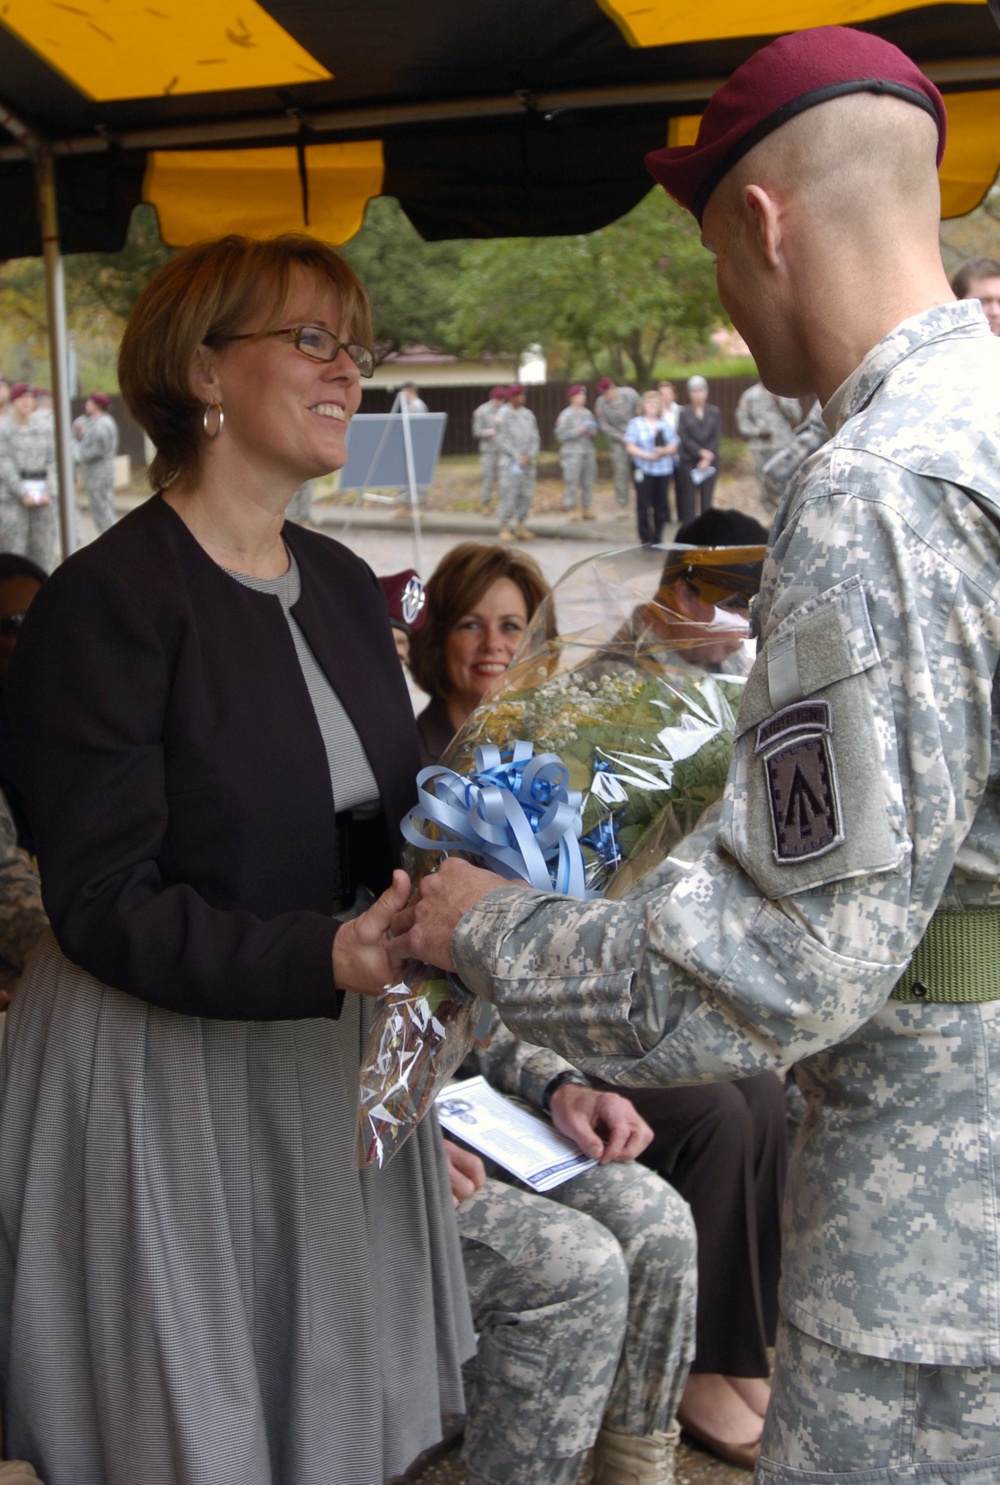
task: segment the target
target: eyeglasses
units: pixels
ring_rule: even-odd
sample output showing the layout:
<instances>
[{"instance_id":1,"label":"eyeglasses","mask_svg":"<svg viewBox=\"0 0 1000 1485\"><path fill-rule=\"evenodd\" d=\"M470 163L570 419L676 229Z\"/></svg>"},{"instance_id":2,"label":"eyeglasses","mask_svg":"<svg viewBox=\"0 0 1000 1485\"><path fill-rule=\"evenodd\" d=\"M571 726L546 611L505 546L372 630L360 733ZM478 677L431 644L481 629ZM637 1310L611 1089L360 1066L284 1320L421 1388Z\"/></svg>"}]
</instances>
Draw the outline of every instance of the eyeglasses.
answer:
<instances>
[{"instance_id":1,"label":"eyeglasses","mask_svg":"<svg viewBox=\"0 0 1000 1485\"><path fill-rule=\"evenodd\" d=\"M0 618L0 635L14 638L18 636L26 616L24 612L17 612Z\"/></svg>"},{"instance_id":2,"label":"eyeglasses","mask_svg":"<svg viewBox=\"0 0 1000 1485\"><path fill-rule=\"evenodd\" d=\"M361 376L367 378L372 377L375 367L374 352L360 344L339 341L332 332L317 326L303 325L284 328L266 332L251 332L226 337L227 342L268 338L289 337L299 352L313 360L326 363L333 362L343 349L357 368Z\"/></svg>"}]
</instances>

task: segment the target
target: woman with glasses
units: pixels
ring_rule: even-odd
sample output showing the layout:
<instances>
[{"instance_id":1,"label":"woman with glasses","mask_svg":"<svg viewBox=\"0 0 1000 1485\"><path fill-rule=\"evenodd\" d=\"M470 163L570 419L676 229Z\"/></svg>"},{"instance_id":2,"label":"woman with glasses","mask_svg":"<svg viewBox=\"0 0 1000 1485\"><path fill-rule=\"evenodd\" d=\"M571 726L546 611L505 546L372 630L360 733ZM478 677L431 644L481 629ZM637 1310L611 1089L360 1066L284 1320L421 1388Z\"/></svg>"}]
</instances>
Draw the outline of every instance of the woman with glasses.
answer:
<instances>
[{"instance_id":1,"label":"woman with glasses","mask_svg":"<svg viewBox=\"0 0 1000 1485\"><path fill-rule=\"evenodd\" d=\"M369 569L339 544L284 520L294 490L346 461L345 433L373 364L369 304L350 267L312 238L227 239L179 253L140 295L120 349L120 382L127 405L155 444L152 498L63 565L38 596L20 640L9 686L53 937L35 954L8 1023L0 1092L0 1375L7 1447L29 1459L49 1485L131 1480L248 1485L379 1485L440 1437L441 1414L461 1412L460 1364L474 1349L447 1173L436 1123L428 1119L384 1171L353 1168L358 1071L372 999L389 979L385 926L408 889L398 864L399 819L413 799L418 745L381 591Z\"/></svg>"}]
</instances>

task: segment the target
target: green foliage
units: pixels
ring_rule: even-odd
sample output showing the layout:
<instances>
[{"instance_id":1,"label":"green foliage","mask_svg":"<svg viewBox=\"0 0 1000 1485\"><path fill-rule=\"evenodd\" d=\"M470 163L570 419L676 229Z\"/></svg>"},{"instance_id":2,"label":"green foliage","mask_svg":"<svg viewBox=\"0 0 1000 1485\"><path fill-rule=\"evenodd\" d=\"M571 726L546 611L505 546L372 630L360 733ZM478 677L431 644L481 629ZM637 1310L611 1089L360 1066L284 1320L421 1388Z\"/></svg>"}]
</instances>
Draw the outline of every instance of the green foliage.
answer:
<instances>
[{"instance_id":1,"label":"green foliage","mask_svg":"<svg viewBox=\"0 0 1000 1485\"><path fill-rule=\"evenodd\" d=\"M947 272L951 277L965 259L982 256L1000 258L1000 187L993 185L980 207L964 216L942 222L940 230L942 257Z\"/></svg>"},{"instance_id":2,"label":"green foliage","mask_svg":"<svg viewBox=\"0 0 1000 1485\"><path fill-rule=\"evenodd\" d=\"M422 344L438 349L451 349L445 342L443 327L448 319L450 300L458 270L461 246L458 242L424 243L394 198L380 197L369 201L362 230L341 250L362 279L371 299L375 324L376 347L380 358L404 345Z\"/></svg>"},{"instance_id":3,"label":"green foliage","mask_svg":"<svg viewBox=\"0 0 1000 1485\"><path fill-rule=\"evenodd\" d=\"M700 244L697 223L656 188L625 218L592 234L557 238L496 240L464 244L451 296L451 313L443 331L445 340L471 354L517 350L536 342L567 374L612 372L618 378L648 383L661 355L689 356L703 350L711 330L724 319L716 294L713 262Z\"/></svg>"}]
</instances>

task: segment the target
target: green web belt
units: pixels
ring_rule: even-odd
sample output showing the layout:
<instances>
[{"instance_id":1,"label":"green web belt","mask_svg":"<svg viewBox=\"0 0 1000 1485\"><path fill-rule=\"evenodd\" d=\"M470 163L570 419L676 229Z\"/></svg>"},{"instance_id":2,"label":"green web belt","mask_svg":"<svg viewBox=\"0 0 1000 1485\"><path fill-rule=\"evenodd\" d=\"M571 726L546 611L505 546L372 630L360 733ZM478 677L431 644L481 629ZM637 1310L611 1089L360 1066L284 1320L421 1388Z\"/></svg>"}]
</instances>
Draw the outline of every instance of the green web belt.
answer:
<instances>
[{"instance_id":1,"label":"green web belt","mask_svg":"<svg viewBox=\"0 0 1000 1485\"><path fill-rule=\"evenodd\" d=\"M1000 909L988 908L963 912L938 912L933 916L908 968L892 992L892 998L904 1001L954 1003L984 1002L1000 999Z\"/></svg>"}]
</instances>

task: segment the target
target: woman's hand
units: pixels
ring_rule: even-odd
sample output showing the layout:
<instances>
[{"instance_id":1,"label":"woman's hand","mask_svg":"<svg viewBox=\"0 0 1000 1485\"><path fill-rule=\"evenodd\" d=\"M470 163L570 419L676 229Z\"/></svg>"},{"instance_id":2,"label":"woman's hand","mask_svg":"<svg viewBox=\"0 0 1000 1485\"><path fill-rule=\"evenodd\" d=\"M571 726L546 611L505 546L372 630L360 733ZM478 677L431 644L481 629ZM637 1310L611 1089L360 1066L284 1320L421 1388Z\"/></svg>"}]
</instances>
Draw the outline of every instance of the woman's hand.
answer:
<instances>
[{"instance_id":1,"label":"woman's hand","mask_svg":"<svg viewBox=\"0 0 1000 1485\"><path fill-rule=\"evenodd\" d=\"M410 880L404 871L396 869L390 886L364 913L340 926L333 943L333 978L337 989L378 997L395 976L388 951L390 922L405 907L410 895Z\"/></svg>"},{"instance_id":2,"label":"woman's hand","mask_svg":"<svg viewBox=\"0 0 1000 1485\"><path fill-rule=\"evenodd\" d=\"M444 1139L444 1146L447 1162L453 1202L456 1207L482 1187L487 1179L484 1165L477 1155Z\"/></svg>"}]
</instances>

